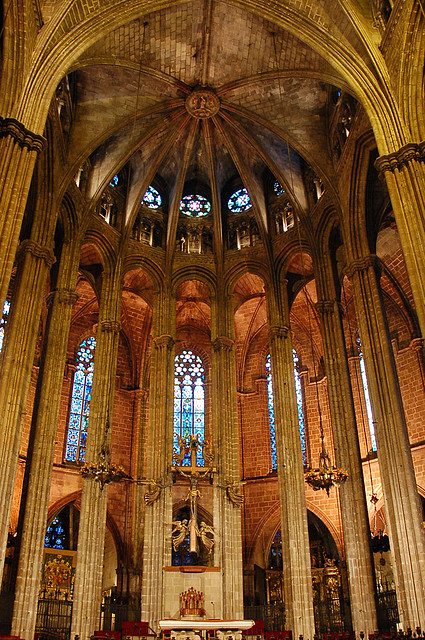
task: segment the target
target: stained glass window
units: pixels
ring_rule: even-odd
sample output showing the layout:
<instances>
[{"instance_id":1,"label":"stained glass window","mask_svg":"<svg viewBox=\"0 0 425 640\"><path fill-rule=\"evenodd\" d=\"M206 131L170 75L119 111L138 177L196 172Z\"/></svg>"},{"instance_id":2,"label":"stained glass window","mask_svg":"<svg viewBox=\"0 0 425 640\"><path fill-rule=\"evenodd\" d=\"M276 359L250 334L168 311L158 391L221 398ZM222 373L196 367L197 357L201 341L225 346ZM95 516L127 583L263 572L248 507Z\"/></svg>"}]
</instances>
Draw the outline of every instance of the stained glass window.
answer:
<instances>
[{"instance_id":1,"label":"stained glass window","mask_svg":"<svg viewBox=\"0 0 425 640\"><path fill-rule=\"evenodd\" d=\"M275 535L272 542L269 553L269 569L282 569L283 565L282 554L282 542L281 533L279 529Z\"/></svg>"},{"instance_id":2,"label":"stained glass window","mask_svg":"<svg viewBox=\"0 0 425 640\"><path fill-rule=\"evenodd\" d=\"M65 457L66 461L79 462L83 462L85 457L86 449L87 431L91 396L94 361L94 354L96 345L96 341L94 337L89 337L80 344L78 352L72 392L70 415L68 429Z\"/></svg>"},{"instance_id":3,"label":"stained glass window","mask_svg":"<svg viewBox=\"0 0 425 640\"><path fill-rule=\"evenodd\" d=\"M201 358L188 349L175 357L174 376L174 411L173 434L173 449L176 454L180 452L178 438L182 438L188 444L191 436L197 436L200 443L204 441L205 418L204 411L204 368ZM202 447L199 447L197 453L197 466L203 466L203 457ZM188 451L182 463L184 465L190 465L190 452Z\"/></svg>"},{"instance_id":4,"label":"stained glass window","mask_svg":"<svg viewBox=\"0 0 425 640\"><path fill-rule=\"evenodd\" d=\"M375 434L375 430L372 409L368 387L368 384L363 355L362 351L362 347L358 330L357 329L356 336L356 343L358 351L359 359L359 364L361 375L364 395L367 415L368 418L369 428L371 438L372 450L377 452L377 446Z\"/></svg>"},{"instance_id":5,"label":"stained glass window","mask_svg":"<svg viewBox=\"0 0 425 640\"><path fill-rule=\"evenodd\" d=\"M183 197L180 202L180 212L185 215L193 217L203 217L209 214L211 210L211 204L206 198L201 195L194 195L190 194Z\"/></svg>"},{"instance_id":6,"label":"stained glass window","mask_svg":"<svg viewBox=\"0 0 425 640\"><path fill-rule=\"evenodd\" d=\"M9 313L10 309L10 303L7 301L5 301L3 306L2 315L0 321L0 352L1 352L3 344L5 331L5 326L6 326Z\"/></svg>"},{"instance_id":7,"label":"stained glass window","mask_svg":"<svg viewBox=\"0 0 425 640\"><path fill-rule=\"evenodd\" d=\"M232 194L228 201L228 208L231 212L236 213L244 212L251 208L252 204L247 190L244 188L239 190Z\"/></svg>"},{"instance_id":8,"label":"stained glass window","mask_svg":"<svg viewBox=\"0 0 425 640\"><path fill-rule=\"evenodd\" d=\"M55 517L47 528L45 538L44 546L49 548L60 549L65 549L65 543L66 533L65 529L64 524L58 517Z\"/></svg>"},{"instance_id":9,"label":"stained glass window","mask_svg":"<svg viewBox=\"0 0 425 640\"><path fill-rule=\"evenodd\" d=\"M142 204L152 209L156 209L160 207L162 203L162 199L160 194L154 187L150 185L144 195L142 200Z\"/></svg>"},{"instance_id":10,"label":"stained glass window","mask_svg":"<svg viewBox=\"0 0 425 640\"><path fill-rule=\"evenodd\" d=\"M279 196L286 192L285 191L285 190L278 181L275 181L274 184L274 191L277 196Z\"/></svg>"},{"instance_id":11,"label":"stained glass window","mask_svg":"<svg viewBox=\"0 0 425 640\"><path fill-rule=\"evenodd\" d=\"M110 186L114 187L118 185L119 179L118 174L117 174L115 175L114 175L109 184L110 184Z\"/></svg>"},{"instance_id":12,"label":"stained glass window","mask_svg":"<svg viewBox=\"0 0 425 640\"><path fill-rule=\"evenodd\" d=\"M274 406L273 395L273 385L270 354L268 354L266 361L267 383L268 400L269 420L271 447L272 469L277 469L276 433L275 426ZM301 381L298 369L298 357L295 350L293 350L294 375L297 400L298 415L303 464L307 465L307 452L304 413Z\"/></svg>"}]
</instances>

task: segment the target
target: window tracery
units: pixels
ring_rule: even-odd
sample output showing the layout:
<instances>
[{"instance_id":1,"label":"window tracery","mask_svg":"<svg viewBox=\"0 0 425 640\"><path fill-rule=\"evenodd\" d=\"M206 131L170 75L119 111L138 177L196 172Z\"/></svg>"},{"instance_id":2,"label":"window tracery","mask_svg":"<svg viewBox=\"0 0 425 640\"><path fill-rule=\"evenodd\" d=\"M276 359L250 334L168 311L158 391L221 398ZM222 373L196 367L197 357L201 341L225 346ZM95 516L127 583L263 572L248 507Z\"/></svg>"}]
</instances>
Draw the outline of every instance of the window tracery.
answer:
<instances>
[{"instance_id":1,"label":"window tracery","mask_svg":"<svg viewBox=\"0 0 425 640\"><path fill-rule=\"evenodd\" d=\"M87 434L94 365L94 356L96 345L96 341L94 337L89 337L81 342L77 354L76 371L74 377L71 401L70 416L68 425L67 440L65 454L65 460L72 462L83 462L85 458Z\"/></svg>"},{"instance_id":2,"label":"window tracery","mask_svg":"<svg viewBox=\"0 0 425 640\"><path fill-rule=\"evenodd\" d=\"M45 538L44 546L48 548L65 549L65 540L66 534L64 525L61 519L58 516L53 519L51 523L47 528Z\"/></svg>"},{"instance_id":3,"label":"window tracery","mask_svg":"<svg viewBox=\"0 0 425 640\"><path fill-rule=\"evenodd\" d=\"M209 214L211 210L211 204L204 196L197 194L190 194L183 197L180 202L180 212L185 215L195 217L203 217Z\"/></svg>"},{"instance_id":4,"label":"window tracery","mask_svg":"<svg viewBox=\"0 0 425 640\"><path fill-rule=\"evenodd\" d=\"M233 213L241 213L246 211L250 209L252 205L248 192L246 188L242 188L233 193L230 197L228 201L228 209Z\"/></svg>"},{"instance_id":5,"label":"window tracery","mask_svg":"<svg viewBox=\"0 0 425 640\"><path fill-rule=\"evenodd\" d=\"M205 429L205 402L204 379L204 366L201 358L190 350L185 350L175 357L174 372L174 408L173 431L173 451L177 456L180 450L179 445L179 439L189 442L191 436L197 436L200 443L204 441ZM203 466L203 447L198 447L197 454L197 466ZM190 465L190 453L189 449L181 465L186 466Z\"/></svg>"},{"instance_id":6,"label":"window tracery","mask_svg":"<svg viewBox=\"0 0 425 640\"><path fill-rule=\"evenodd\" d=\"M275 223L276 233L279 234L283 233L287 231L294 226L295 219L293 209L291 204L288 200L283 207L280 205L274 209L273 215Z\"/></svg>"},{"instance_id":7,"label":"window tracery","mask_svg":"<svg viewBox=\"0 0 425 640\"><path fill-rule=\"evenodd\" d=\"M144 195L141 203L151 209L158 209L162 203L162 199L160 193L150 184Z\"/></svg>"},{"instance_id":8,"label":"window tracery","mask_svg":"<svg viewBox=\"0 0 425 640\"><path fill-rule=\"evenodd\" d=\"M11 303L6 300L3 305L2 314L0 321L0 353L1 353L3 345L5 332L5 328L7 323L8 317L10 310L10 304Z\"/></svg>"},{"instance_id":9,"label":"window tracery","mask_svg":"<svg viewBox=\"0 0 425 640\"><path fill-rule=\"evenodd\" d=\"M285 193L285 190L283 186L277 181L275 181L273 187L274 192L276 196L280 196Z\"/></svg>"}]
</instances>

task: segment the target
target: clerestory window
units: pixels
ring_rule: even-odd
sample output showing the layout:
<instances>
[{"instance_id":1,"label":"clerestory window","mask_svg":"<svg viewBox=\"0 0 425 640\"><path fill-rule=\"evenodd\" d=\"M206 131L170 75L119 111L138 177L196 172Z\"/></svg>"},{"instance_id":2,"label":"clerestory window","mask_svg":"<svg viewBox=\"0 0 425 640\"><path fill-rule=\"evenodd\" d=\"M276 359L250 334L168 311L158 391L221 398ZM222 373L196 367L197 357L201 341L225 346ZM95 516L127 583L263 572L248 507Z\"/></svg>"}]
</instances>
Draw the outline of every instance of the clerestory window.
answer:
<instances>
[{"instance_id":1,"label":"clerestory window","mask_svg":"<svg viewBox=\"0 0 425 640\"><path fill-rule=\"evenodd\" d=\"M205 404L204 381L204 366L201 358L190 350L185 350L175 357L174 374L174 410L173 433L173 450L176 455L180 452L179 438L189 444L191 436L197 436L200 443L204 443L205 427ZM197 466L203 466L203 450L200 446L197 451ZM181 464L190 465L190 454L189 449Z\"/></svg>"}]
</instances>

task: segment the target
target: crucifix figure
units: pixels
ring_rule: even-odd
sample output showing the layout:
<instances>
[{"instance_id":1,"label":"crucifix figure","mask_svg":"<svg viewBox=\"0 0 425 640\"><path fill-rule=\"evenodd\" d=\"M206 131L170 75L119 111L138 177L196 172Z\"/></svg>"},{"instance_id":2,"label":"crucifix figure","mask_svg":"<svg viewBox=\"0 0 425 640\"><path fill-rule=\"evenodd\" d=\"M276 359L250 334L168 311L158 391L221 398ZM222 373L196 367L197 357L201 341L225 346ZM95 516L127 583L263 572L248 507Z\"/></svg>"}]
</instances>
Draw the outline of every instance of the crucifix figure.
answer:
<instances>
[{"instance_id":1,"label":"crucifix figure","mask_svg":"<svg viewBox=\"0 0 425 640\"><path fill-rule=\"evenodd\" d=\"M199 479L209 476L210 480L215 470L212 465L212 456L208 455L211 462L210 466L206 467L197 466L197 452L200 445L197 435L192 435L189 442L190 456L190 465L183 467L181 464L185 456L187 448L186 442L183 439L179 438L180 453L175 456L175 461L179 463L172 467L172 470L189 479L190 483L190 487L185 500L189 502L190 510L190 518L188 526L190 537L190 553L197 553L197 539L200 534L197 522L197 504L201 494L198 488L198 483ZM211 544L209 551L213 548ZM202 542L204 537L201 537Z\"/></svg>"}]
</instances>

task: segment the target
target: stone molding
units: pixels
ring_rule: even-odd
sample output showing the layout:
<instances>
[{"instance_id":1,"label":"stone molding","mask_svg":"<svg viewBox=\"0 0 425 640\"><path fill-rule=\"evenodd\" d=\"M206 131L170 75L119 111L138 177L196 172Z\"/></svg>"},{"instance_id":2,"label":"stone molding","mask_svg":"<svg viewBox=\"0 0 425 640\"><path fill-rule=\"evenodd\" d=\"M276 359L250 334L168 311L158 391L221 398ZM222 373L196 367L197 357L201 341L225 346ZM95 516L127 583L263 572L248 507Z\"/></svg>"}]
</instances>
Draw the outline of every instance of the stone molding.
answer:
<instances>
[{"instance_id":1,"label":"stone molding","mask_svg":"<svg viewBox=\"0 0 425 640\"><path fill-rule=\"evenodd\" d=\"M417 353L423 350L424 346L424 338L418 337L413 339L412 339L409 345L410 348Z\"/></svg>"},{"instance_id":2,"label":"stone molding","mask_svg":"<svg viewBox=\"0 0 425 640\"><path fill-rule=\"evenodd\" d=\"M27 253L31 253L34 257L39 258L44 260L49 270L56 261L56 259L51 249L43 246L33 240L27 239L22 242L18 248L16 256L17 261L21 261Z\"/></svg>"},{"instance_id":3,"label":"stone molding","mask_svg":"<svg viewBox=\"0 0 425 640\"><path fill-rule=\"evenodd\" d=\"M414 160L421 161L425 160L425 142L419 143L409 143L400 148L398 151L379 157L375 162L375 167L380 175L388 171L393 172L396 170L400 170L409 163Z\"/></svg>"},{"instance_id":4,"label":"stone molding","mask_svg":"<svg viewBox=\"0 0 425 640\"><path fill-rule=\"evenodd\" d=\"M79 295L74 291L66 289L55 289L48 294L46 301L48 306L52 305L54 301L58 302L59 304L63 304L72 306L78 301Z\"/></svg>"},{"instance_id":5,"label":"stone molding","mask_svg":"<svg viewBox=\"0 0 425 640\"><path fill-rule=\"evenodd\" d=\"M234 340L228 337L224 336L219 336L212 342L212 346L215 352L222 351L230 351L232 348L234 344Z\"/></svg>"},{"instance_id":6,"label":"stone molding","mask_svg":"<svg viewBox=\"0 0 425 640\"><path fill-rule=\"evenodd\" d=\"M15 140L18 145L22 148L26 147L30 151L35 151L40 154L46 143L46 139L44 137L34 133L27 129L24 125L14 118L2 118L0 115L0 138L7 137L9 136Z\"/></svg>"},{"instance_id":7,"label":"stone molding","mask_svg":"<svg viewBox=\"0 0 425 640\"><path fill-rule=\"evenodd\" d=\"M99 322L98 327L100 330L108 333L112 333L116 335L120 333L121 325L120 321L114 320L103 320Z\"/></svg>"},{"instance_id":8,"label":"stone molding","mask_svg":"<svg viewBox=\"0 0 425 640\"><path fill-rule=\"evenodd\" d=\"M332 315L334 313L335 309L336 300L320 300L316 302L315 307L318 313L321 317L328 315Z\"/></svg>"},{"instance_id":9,"label":"stone molding","mask_svg":"<svg viewBox=\"0 0 425 640\"><path fill-rule=\"evenodd\" d=\"M287 337L290 332L290 327L286 325L273 325L269 327L269 337L270 341L271 341L277 338L287 338Z\"/></svg>"},{"instance_id":10,"label":"stone molding","mask_svg":"<svg viewBox=\"0 0 425 640\"><path fill-rule=\"evenodd\" d=\"M172 336L167 334L163 334L159 336L154 338L153 337L153 342L156 348L158 349L162 347L166 347L169 351L170 350L174 347L175 342Z\"/></svg>"},{"instance_id":11,"label":"stone molding","mask_svg":"<svg viewBox=\"0 0 425 640\"><path fill-rule=\"evenodd\" d=\"M376 273L380 278L382 270L382 265L379 257L373 254L368 255L354 260L346 267L345 272L348 277L351 281L355 273L360 272L366 271L372 266L375 270Z\"/></svg>"}]
</instances>

